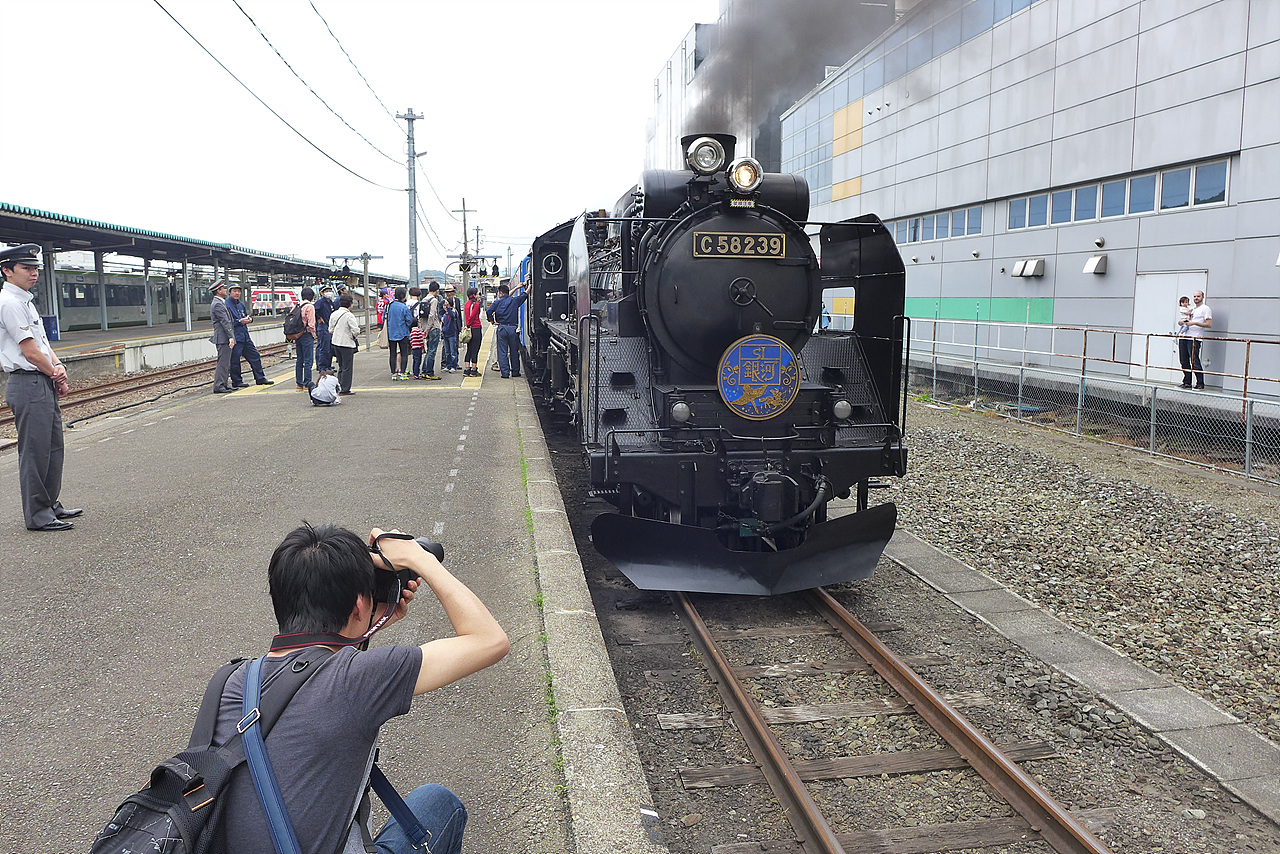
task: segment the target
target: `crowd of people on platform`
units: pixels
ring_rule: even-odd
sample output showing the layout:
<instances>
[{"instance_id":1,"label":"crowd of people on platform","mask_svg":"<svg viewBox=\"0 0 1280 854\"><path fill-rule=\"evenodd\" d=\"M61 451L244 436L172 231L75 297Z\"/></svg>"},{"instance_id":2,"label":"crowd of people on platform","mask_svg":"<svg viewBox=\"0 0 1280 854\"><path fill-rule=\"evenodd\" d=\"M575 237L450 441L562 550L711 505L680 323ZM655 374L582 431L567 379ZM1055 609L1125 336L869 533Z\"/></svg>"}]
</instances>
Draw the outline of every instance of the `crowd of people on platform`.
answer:
<instances>
[{"instance_id":1,"label":"crowd of people on platform","mask_svg":"<svg viewBox=\"0 0 1280 854\"><path fill-rule=\"evenodd\" d=\"M380 342L387 350L392 381L422 380L438 381L437 354L440 373L462 372L464 376L480 376L479 351L483 337L482 313L487 312L478 287L468 287L465 303L458 296L455 284L431 281L424 292L419 286L384 289L377 304L377 324L381 332ZM313 288L301 288L301 300L285 323L286 337L294 347L296 389L309 391L315 405L338 405L342 396L351 395L352 368L361 327L351 310L354 299L346 285L321 285L318 299ZM257 384L272 385L263 373L260 355L247 329L255 318L240 300L241 286L216 282L211 290L214 331L210 339L219 352L214 381L214 393L228 393L250 385L243 381L241 359L247 360ZM518 360L513 356L519 339L519 308L526 294L513 297L506 285L501 285L498 299L487 309L488 320L495 328L498 355L496 365L503 377L520 376Z\"/></svg>"}]
</instances>

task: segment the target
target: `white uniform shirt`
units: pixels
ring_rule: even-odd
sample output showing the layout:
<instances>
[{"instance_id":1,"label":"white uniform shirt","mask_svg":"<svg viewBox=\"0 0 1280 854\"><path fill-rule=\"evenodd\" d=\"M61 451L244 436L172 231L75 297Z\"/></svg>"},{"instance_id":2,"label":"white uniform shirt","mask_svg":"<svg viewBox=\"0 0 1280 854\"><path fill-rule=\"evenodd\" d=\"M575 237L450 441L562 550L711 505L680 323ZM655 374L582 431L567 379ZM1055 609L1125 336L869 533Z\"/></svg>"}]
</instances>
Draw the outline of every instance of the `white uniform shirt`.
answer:
<instances>
[{"instance_id":1,"label":"white uniform shirt","mask_svg":"<svg viewBox=\"0 0 1280 854\"><path fill-rule=\"evenodd\" d=\"M47 338L42 319L32 303L35 295L7 282L0 292L0 366L7 372L18 370L34 371L38 369L22 353L20 342L33 338L41 351L52 360L52 349Z\"/></svg>"},{"instance_id":2,"label":"white uniform shirt","mask_svg":"<svg viewBox=\"0 0 1280 854\"><path fill-rule=\"evenodd\" d=\"M1211 310L1207 304L1202 302L1198 307L1193 308L1190 315L1190 320L1194 323L1204 322L1212 320L1212 314ZM1186 334L1190 337L1199 338L1204 336L1205 332L1205 327L1194 325L1190 325Z\"/></svg>"}]
</instances>

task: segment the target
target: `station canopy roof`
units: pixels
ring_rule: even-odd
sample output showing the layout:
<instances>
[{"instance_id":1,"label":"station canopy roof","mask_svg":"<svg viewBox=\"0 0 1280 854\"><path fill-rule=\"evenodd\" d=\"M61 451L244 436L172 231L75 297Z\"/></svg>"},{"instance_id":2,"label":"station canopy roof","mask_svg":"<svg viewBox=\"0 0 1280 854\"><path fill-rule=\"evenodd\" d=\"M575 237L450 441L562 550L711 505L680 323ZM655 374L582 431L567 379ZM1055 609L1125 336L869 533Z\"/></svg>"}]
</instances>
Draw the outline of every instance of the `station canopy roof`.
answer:
<instances>
[{"instance_id":1,"label":"station canopy roof","mask_svg":"<svg viewBox=\"0 0 1280 854\"><path fill-rule=\"evenodd\" d=\"M123 226L0 202L0 241L11 244L34 243L51 248L54 252L77 251L102 251L130 257L180 263L184 259L194 263L216 264L230 270L303 276L328 276L334 265L247 248L227 243L219 243ZM405 277L376 274L370 271L370 281L382 284L408 284ZM353 273L358 271L358 259L349 260Z\"/></svg>"}]
</instances>

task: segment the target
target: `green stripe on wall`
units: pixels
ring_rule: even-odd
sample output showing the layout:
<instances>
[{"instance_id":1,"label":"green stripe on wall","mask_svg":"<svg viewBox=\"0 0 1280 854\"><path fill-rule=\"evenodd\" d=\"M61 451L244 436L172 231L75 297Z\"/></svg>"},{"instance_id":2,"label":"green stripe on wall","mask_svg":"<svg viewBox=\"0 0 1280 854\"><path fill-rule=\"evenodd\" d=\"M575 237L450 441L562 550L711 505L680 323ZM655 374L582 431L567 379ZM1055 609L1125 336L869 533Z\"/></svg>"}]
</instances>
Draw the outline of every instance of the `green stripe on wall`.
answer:
<instances>
[{"instance_id":1,"label":"green stripe on wall","mask_svg":"<svg viewBox=\"0 0 1280 854\"><path fill-rule=\"evenodd\" d=\"M910 317L923 320L933 319L1007 322L1048 324L1053 322L1053 298L974 298L950 297L946 298L906 298L905 303L905 313Z\"/></svg>"}]
</instances>

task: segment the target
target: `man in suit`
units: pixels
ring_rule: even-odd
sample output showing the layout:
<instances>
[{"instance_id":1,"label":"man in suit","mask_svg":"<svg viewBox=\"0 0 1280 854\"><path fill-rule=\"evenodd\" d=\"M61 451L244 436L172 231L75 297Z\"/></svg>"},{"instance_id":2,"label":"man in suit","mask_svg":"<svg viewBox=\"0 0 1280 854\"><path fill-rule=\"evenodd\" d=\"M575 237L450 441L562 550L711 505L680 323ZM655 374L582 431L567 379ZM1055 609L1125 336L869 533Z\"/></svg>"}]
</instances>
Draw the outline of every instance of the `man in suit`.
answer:
<instances>
[{"instance_id":1,"label":"man in suit","mask_svg":"<svg viewBox=\"0 0 1280 854\"><path fill-rule=\"evenodd\" d=\"M253 317L241 301L241 285L233 285L229 288L230 296L225 302L234 327L235 344L231 355L230 368L231 388L249 387L242 380L241 357L248 361L257 385L270 385L274 382L265 378L259 352L249 333L248 324L253 322Z\"/></svg>"},{"instance_id":2,"label":"man in suit","mask_svg":"<svg viewBox=\"0 0 1280 854\"><path fill-rule=\"evenodd\" d=\"M217 349L217 366L215 371L213 392L219 394L231 393L233 389L229 381L231 358L236 342L235 335L235 327L225 300L227 290L223 281L216 281L209 291L213 296L211 304L211 315L213 323L213 332L209 340Z\"/></svg>"},{"instance_id":3,"label":"man in suit","mask_svg":"<svg viewBox=\"0 0 1280 854\"><path fill-rule=\"evenodd\" d=\"M18 471L26 528L35 531L62 531L75 527L70 520L83 514L80 508L65 508L60 501L64 453L63 425L58 399L70 393L66 369L50 346L41 317L32 303L41 265L41 248L34 244L25 244L0 251L0 276L4 277L0 297L0 366L9 374L5 398L14 416L17 430Z\"/></svg>"}]
</instances>

